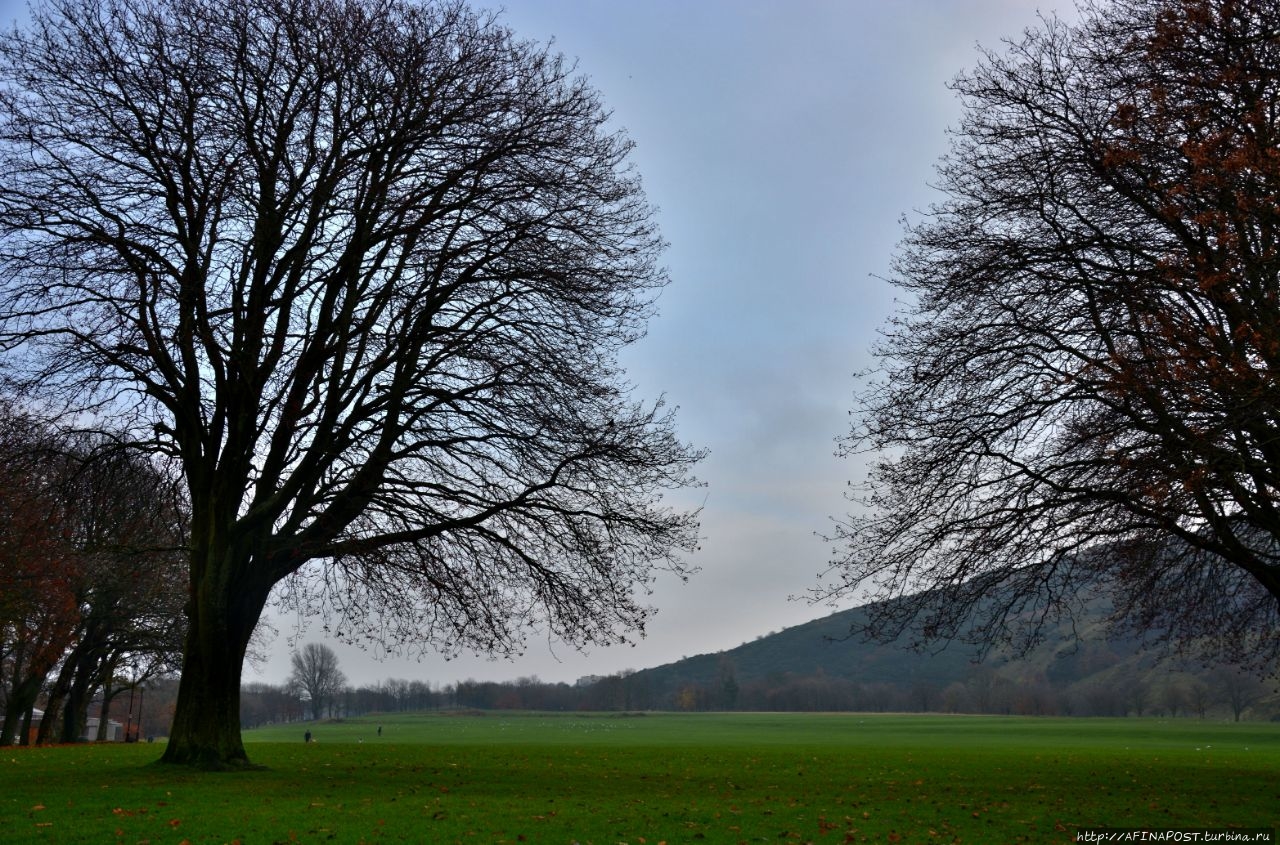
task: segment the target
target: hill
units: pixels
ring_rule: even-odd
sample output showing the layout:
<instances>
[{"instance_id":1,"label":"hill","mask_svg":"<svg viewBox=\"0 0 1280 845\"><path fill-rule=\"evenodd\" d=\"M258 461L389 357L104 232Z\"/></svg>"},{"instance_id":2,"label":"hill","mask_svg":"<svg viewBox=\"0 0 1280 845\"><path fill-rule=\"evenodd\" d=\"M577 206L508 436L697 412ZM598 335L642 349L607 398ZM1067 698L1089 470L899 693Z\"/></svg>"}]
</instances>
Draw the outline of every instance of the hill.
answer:
<instances>
[{"instance_id":1,"label":"hill","mask_svg":"<svg viewBox=\"0 0 1280 845\"><path fill-rule=\"evenodd\" d=\"M976 647L956 642L925 651L909 648L905 641L878 643L849 636L866 617L866 607L848 609L756 639L722 652L702 654L638 672L616 683L635 704L679 709L888 710L1103 715L1158 713L1173 715L1218 712L1237 717L1252 708L1254 717L1266 717L1280 706L1272 685L1231 667L1207 666L1146 647L1134 637L1115 634L1108 624L1109 606L1093 601L1070 623L1047 629L1044 641L1024 656L996 650L980 661Z\"/></svg>"}]
</instances>

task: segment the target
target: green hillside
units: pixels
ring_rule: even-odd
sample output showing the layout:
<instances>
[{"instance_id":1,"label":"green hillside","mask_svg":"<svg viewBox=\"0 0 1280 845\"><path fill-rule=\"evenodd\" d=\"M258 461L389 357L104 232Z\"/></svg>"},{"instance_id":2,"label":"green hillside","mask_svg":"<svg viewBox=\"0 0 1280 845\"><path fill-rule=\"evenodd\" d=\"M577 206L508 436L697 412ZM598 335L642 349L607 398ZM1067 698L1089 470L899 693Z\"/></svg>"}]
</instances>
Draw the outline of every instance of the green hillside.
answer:
<instances>
[{"instance_id":1,"label":"green hillside","mask_svg":"<svg viewBox=\"0 0 1280 845\"><path fill-rule=\"evenodd\" d=\"M1073 623L1046 628L1044 640L1024 656L996 649L981 661L976 647L955 641L922 651L909 648L904 640L880 644L849 635L866 619L866 608L853 608L777 632L722 652L698 655L636 673L626 683L658 706L680 709L821 709L910 710L1118 716L1155 714L1255 718L1269 718L1280 711L1275 682L1228 666L1208 665L1147 647L1133 637L1114 633L1108 623L1109 608L1102 602L1091 602L1078 613Z\"/></svg>"},{"instance_id":2,"label":"green hillside","mask_svg":"<svg viewBox=\"0 0 1280 845\"><path fill-rule=\"evenodd\" d=\"M655 682L680 684L717 678L724 659L731 661L739 682L767 679L772 676L827 674L865 683L910 684L921 681L944 685L969 676L977 656L975 648L957 643L930 653L917 652L898 644L885 645L863 641L848 632L867 615L862 607L843 611L771 634L723 652L695 656L648 670L644 673Z\"/></svg>"}]
</instances>

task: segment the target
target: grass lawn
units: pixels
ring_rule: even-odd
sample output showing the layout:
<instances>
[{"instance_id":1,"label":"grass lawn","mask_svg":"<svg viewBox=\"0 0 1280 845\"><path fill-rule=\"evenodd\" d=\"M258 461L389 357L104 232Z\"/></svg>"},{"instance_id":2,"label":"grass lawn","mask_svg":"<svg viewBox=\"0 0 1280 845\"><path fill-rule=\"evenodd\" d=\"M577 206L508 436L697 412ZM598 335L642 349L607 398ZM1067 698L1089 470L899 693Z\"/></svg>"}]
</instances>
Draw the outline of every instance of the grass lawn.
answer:
<instances>
[{"instance_id":1,"label":"grass lawn","mask_svg":"<svg viewBox=\"0 0 1280 845\"><path fill-rule=\"evenodd\" d=\"M162 749L154 744L5 749L0 760L0 840L6 842L173 843L380 842L481 843L519 842L587 845L768 842L1071 842L1078 827L1276 827L1280 822L1280 725L1143 720L776 714L549 715L492 713L480 716L402 715L246 731L249 756L269 770L231 774L204 774L151 765ZM301 737L309 726L318 741L306 746Z\"/></svg>"}]
</instances>

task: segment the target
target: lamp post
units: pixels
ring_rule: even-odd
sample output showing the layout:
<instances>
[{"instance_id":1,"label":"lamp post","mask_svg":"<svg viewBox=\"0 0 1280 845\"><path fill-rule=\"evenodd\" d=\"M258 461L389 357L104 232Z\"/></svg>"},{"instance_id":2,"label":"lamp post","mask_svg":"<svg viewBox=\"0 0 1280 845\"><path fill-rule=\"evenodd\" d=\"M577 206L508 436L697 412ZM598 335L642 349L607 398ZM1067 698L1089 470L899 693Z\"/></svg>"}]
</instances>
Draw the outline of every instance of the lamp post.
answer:
<instances>
[{"instance_id":1,"label":"lamp post","mask_svg":"<svg viewBox=\"0 0 1280 845\"><path fill-rule=\"evenodd\" d=\"M133 717L133 701L135 686L131 684L130 689L130 699L127 717L126 721L124 741L127 743L130 742L130 734Z\"/></svg>"},{"instance_id":2,"label":"lamp post","mask_svg":"<svg viewBox=\"0 0 1280 845\"><path fill-rule=\"evenodd\" d=\"M135 742L140 740L143 711L143 703L145 691L145 684L141 684L139 688L138 716L135 729L136 733L135 738Z\"/></svg>"}]
</instances>

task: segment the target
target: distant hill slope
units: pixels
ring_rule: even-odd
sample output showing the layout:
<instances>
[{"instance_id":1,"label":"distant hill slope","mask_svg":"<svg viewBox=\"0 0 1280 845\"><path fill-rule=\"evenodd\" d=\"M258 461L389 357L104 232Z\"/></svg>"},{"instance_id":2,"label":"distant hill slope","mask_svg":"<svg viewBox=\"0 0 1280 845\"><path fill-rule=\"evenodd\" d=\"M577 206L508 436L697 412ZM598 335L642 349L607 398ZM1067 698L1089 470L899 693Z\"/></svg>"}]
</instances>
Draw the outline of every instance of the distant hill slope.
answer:
<instances>
[{"instance_id":1,"label":"distant hill slope","mask_svg":"<svg viewBox=\"0 0 1280 845\"><path fill-rule=\"evenodd\" d=\"M904 642L876 643L848 636L866 616L866 607L849 609L774 633L722 652L698 655L635 673L627 682L660 706L718 708L803 707L804 694L843 709L909 709L1121 715L1125 713L1196 712L1254 709L1253 716L1266 719L1268 706L1280 711L1273 688L1245 679L1233 705L1228 699L1240 674L1227 667L1207 667L1144 649L1137 639L1110 633L1107 621L1110 610L1103 602L1092 602L1077 615L1074 625L1047 629L1045 641L1021 658L996 650L979 664L975 647L956 642L927 651L911 650ZM861 694L877 688L876 697Z\"/></svg>"},{"instance_id":2,"label":"distant hill slope","mask_svg":"<svg viewBox=\"0 0 1280 845\"><path fill-rule=\"evenodd\" d=\"M848 635L855 623L865 620L866 610L860 607L842 611L762 637L723 652L698 655L641 672L660 686L712 682L718 678L724 659L731 661L739 683L767 679L772 676L826 674L865 683L909 684L924 681L942 685L967 678L971 673L976 654L974 648L955 643L934 653L923 653L910 650L899 644L880 644L861 641Z\"/></svg>"}]
</instances>

